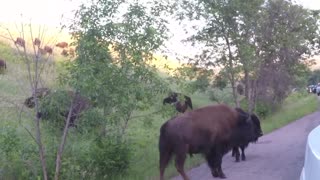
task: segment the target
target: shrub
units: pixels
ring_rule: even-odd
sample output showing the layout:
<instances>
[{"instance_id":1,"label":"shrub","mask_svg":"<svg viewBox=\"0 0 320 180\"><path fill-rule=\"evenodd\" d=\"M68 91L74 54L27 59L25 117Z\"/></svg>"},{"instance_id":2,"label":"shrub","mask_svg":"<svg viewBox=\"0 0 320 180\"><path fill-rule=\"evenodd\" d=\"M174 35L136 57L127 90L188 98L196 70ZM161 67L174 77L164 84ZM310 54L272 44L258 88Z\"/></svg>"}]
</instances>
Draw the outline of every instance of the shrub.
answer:
<instances>
[{"instance_id":1,"label":"shrub","mask_svg":"<svg viewBox=\"0 0 320 180\"><path fill-rule=\"evenodd\" d=\"M106 137L101 137L96 139L89 150L88 155L84 161L80 161L79 163L81 167L83 172L87 172L84 174L85 178L89 178L96 177L92 179L111 179L121 175L121 176L125 174L129 168L131 155L131 150L129 145L127 141L122 138L122 136L113 134Z\"/></svg>"}]
</instances>

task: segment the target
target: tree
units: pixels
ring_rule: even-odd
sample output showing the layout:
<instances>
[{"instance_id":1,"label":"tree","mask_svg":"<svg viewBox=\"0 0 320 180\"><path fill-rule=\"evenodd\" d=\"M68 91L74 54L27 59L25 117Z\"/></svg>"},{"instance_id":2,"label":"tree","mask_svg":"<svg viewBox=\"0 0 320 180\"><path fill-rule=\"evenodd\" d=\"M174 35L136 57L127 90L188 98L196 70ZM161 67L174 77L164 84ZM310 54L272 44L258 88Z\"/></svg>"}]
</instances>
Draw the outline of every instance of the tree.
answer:
<instances>
[{"instance_id":1,"label":"tree","mask_svg":"<svg viewBox=\"0 0 320 180\"><path fill-rule=\"evenodd\" d=\"M198 20L204 22L204 27L196 30L196 34L187 39L194 44L200 44L205 46L202 54L197 56L189 61L195 66L203 65L208 67L211 66L219 66L223 68L231 85L233 97L236 106L239 106L236 90L236 81L241 80L244 76L245 92L245 96L247 100L249 112L252 112L259 95L263 94L260 90L271 88L273 93L272 98L280 103L286 96L288 88L292 83L292 77L303 65L301 59L311 54L318 47L319 33L319 21L318 12L304 9L300 6L296 5L289 1L280 0L260 1L262 0L248 1L235 0L229 1L214 0L212 1L202 0L196 1L181 1L177 2L178 11L177 15L180 20ZM270 78L266 78L268 74Z\"/></svg>"},{"instance_id":2,"label":"tree","mask_svg":"<svg viewBox=\"0 0 320 180\"><path fill-rule=\"evenodd\" d=\"M72 87L91 99L94 103L96 107L103 110L103 115L106 119L101 138L117 137L116 143L108 147L110 149L120 144L126 143L126 130L129 122L133 117L133 112L147 110L159 101L159 95L168 90L169 86L160 77L154 67L148 65L148 62L154 60L153 54L159 50L163 43L167 38L167 32L166 21L162 18L170 9L166 8L168 5L161 1L151 1L148 3L142 3L134 1L96 0L89 4L82 5L75 15L75 20L69 27L75 41L77 57L72 61L66 63L68 71L60 76L60 82ZM149 114L148 118L151 120L153 114Z\"/></svg>"}]
</instances>

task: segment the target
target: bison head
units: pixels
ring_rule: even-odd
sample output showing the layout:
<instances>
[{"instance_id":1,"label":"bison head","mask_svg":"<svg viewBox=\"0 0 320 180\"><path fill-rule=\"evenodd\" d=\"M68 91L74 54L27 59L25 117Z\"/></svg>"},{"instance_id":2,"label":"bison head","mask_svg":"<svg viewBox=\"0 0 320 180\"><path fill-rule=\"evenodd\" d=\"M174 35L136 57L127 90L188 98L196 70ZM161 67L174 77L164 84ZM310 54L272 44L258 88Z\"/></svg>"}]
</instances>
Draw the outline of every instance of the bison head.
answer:
<instances>
[{"instance_id":1,"label":"bison head","mask_svg":"<svg viewBox=\"0 0 320 180\"><path fill-rule=\"evenodd\" d=\"M237 127L237 130L235 134L239 135L238 133L242 134L239 136L246 138L242 140L250 142L256 142L263 134L260 123L260 120L254 113L252 114L251 115L240 108L235 108L239 114L239 123Z\"/></svg>"},{"instance_id":2,"label":"bison head","mask_svg":"<svg viewBox=\"0 0 320 180\"><path fill-rule=\"evenodd\" d=\"M254 136L254 141L257 141L259 137L261 137L263 134L261 127L259 118L254 114L251 114L251 120L253 124Z\"/></svg>"}]
</instances>

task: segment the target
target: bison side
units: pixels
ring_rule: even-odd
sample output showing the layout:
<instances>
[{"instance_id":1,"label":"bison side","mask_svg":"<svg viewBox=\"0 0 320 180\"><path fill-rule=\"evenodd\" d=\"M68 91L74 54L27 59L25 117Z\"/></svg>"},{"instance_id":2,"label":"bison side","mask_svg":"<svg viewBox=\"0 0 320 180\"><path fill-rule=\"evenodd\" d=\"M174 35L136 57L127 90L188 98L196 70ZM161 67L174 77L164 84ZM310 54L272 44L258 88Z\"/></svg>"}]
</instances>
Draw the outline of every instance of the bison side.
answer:
<instances>
[{"instance_id":1,"label":"bison side","mask_svg":"<svg viewBox=\"0 0 320 180\"><path fill-rule=\"evenodd\" d=\"M237 145L237 141L242 138L243 139L254 135L254 128L252 121L245 116L240 115L235 109L221 103L220 105L214 105L201 108L186 113L168 120L160 129L159 147L160 157L160 179L164 179L164 171L173 154L175 157L175 164L177 170L185 180L188 179L183 168L187 153L191 154L196 153L203 154L207 161L213 176L215 177L226 178L221 168L222 160L223 155L229 151L233 146ZM248 131L248 133L242 133Z\"/></svg>"}]
</instances>

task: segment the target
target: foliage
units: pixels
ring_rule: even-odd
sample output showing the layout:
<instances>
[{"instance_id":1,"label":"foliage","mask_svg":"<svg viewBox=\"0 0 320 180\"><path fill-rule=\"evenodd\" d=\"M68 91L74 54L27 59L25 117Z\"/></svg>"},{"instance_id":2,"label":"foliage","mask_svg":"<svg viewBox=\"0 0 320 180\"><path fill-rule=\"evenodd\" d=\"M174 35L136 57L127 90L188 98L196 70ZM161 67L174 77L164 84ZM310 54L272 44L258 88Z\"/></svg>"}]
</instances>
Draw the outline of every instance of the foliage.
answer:
<instances>
[{"instance_id":1,"label":"foliage","mask_svg":"<svg viewBox=\"0 0 320 180\"><path fill-rule=\"evenodd\" d=\"M129 123L133 118L133 114L138 111L146 111L156 104L162 94L170 89L168 84L158 75L157 69L148 64L155 59L153 54L158 51L168 37L167 34L167 23L163 17L170 12L170 7L163 1L151 2L151 4L135 1L95 0L88 4L82 5L75 15L75 22L69 26L74 36L77 56L75 60L65 63L67 71L59 76L60 81L63 85L67 85L80 92L91 100L97 108L88 114L96 112L100 113L92 119L101 118L94 122L102 125L101 133L108 133L107 138L96 142L89 154L90 159L92 159L92 167L88 166L95 175L103 178L124 173L126 169L130 166L130 154L132 149L128 148L126 141L124 141ZM82 122L90 126L90 115L85 115L87 120ZM150 113L149 120L155 115ZM87 131L84 128L80 131Z\"/></svg>"},{"instance_id":2,"label":"foliage","mask_svg":"<svg viewBox=\"0 0 320 180\"><path fill-rule=\"evenodd\" d=\"M66 90L56 90L56 92L51 93L43 98L41 99L39 112L41 112L41 118L45 120L49 120L51 123L56 128L62 129L64 127L65 123L65 115L71 104L72 99Z\"/></svg>"},{"instance_id":3,"label":"foliage","mask_svg":"<svg viewBox=\"0 0 320 180\"><path fill-rule=\"evenodd\" d=\"M131 150L129 144L120 137L110 135L104 138L98 138L95 143L92 147L89 153L90 164L82 162L83 169L85 169L91 173L88 177L92 177L93 174L95 174L96 178L103 179L109 179L112 177L119 175L126 175L124 174L128 169L130 164L129 161L131 157Z\"/></svg>"},{"instance_id":4,"label":"foliage","mask_svg":"<svg viewBox=\"0 0 320 180\"><path fill-rule=\"evenodd\" d=\"M190 22L187 20L197 20L205 23L200 27L195 27L195 33L186 40L198 47L204 47L201 54L188 59L190 64L197 67L202 66L207 67L217 66L221 67L232 87L233 98L236 104L238 97L235 90L236 81L243 80L245 87L245 96L247 99L249 111L253 110L256 99L264 99L270 96L269 105L277 103L282 103L286 96L292 85L303 84L304 79L301 79L301 75L306 75L306 67L302 60L316 52L319 45L319 12L304 9L290 1L281 0L271 1L254 0L249 2L240 0L227 1L215 0L212 1L202 0L196 1L177 1L177 18L183 22ZM221 78L217 75L216 87L223 86ZM266 92L264 87L269 87ZM265 97L258 96L268 95Z\"/></svg>"},{"instance_id":5,"label":"foliage","mask_svg":"<svg viewBox=\"0 0 320 180\"><path fill-rule=\"evenodd\" d=\"M319 81L320 83L320 70L315 70L311 72L308 79L308 85L314 85L318 83Z\"/></svg>"}]
</instances>

